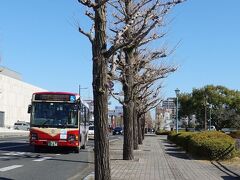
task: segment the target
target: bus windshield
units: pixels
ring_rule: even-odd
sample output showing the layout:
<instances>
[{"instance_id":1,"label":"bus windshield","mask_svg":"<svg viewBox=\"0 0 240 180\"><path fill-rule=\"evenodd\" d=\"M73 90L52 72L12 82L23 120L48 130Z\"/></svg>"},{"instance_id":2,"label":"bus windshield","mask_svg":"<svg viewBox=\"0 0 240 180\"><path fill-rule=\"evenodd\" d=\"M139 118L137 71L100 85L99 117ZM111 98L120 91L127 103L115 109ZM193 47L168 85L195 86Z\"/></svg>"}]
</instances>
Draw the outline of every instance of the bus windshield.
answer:
<instances>
[{"instance_id":1,"label":"bus windshield","mask_svg":"<svg viewBox=\"0 0 240 180\"><path fill-rule=\"evenodd\" d=\"M60 102L35 102L32 107L32 111L31 126L34 127L55 127L57 128L78 127L78 108L77 104L72 103Z\"/></svg>"}]
</instances>

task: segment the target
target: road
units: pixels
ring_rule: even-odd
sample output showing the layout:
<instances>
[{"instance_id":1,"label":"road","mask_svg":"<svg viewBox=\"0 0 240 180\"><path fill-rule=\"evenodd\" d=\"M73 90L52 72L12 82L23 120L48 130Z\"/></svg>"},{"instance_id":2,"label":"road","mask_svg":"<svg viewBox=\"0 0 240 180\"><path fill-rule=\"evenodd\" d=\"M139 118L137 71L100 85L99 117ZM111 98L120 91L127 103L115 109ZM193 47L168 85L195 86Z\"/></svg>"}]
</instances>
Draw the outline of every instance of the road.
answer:
<instances>
[{"instance_id":1,"label":"road","mask_svg":"<svg viewBox=\"0 0 240 180\"><path fill-rule=\"evenodd\" d=\"M33 148L29 145L28 141L28 137L20 137L16 138L8 138L0 139L0 179L9 180L23 180L21 179L30 180L41 180L45 179L58 180L63 180L70 179L68 180L80 179L88 174L93 171L93 146L94 144L92 140L90 140L85 150L81 150L79 154L74 153L69 150L65 149L58 150L52 149L45 150L40 153L33 152Z\"/></svg>"},{"instance_id":2,"label":"road","mask_svg":"<svg viewBox=\"0 0 240 180\"><path fill-rule=\"evenodd\" d=\"M0 180L52 180L70 180L81 179L85 177L89 174L94 171L93 152L94 140L89 140L85 150L81 150L79 154L74 153L68 149L48 149L36 154L33 150L33 147L29 146L28 137L10 137L8 138L0 138ZM109 138L111 142L123 137L121 136L114 136L110 135Z\"/></svg>"}]
</instances>

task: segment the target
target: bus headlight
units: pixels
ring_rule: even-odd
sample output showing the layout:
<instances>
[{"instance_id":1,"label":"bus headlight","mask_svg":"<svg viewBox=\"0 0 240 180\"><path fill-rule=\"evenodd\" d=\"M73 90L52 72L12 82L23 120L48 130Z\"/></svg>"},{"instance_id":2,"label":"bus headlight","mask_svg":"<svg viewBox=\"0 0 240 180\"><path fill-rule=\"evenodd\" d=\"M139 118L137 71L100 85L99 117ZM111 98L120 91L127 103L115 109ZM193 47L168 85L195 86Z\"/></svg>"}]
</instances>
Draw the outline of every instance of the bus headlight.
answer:
<instances>
[{"instance_id":1,"label":"bus headlight","mask_svg":"<svg viewBox=\"0 0 240 180\"><path fill-rule=\"evenodd\" d=\"M36 133L31 133L31 140L38 140L38 134Z\"/></svg>"},{"instance_id":2,"label":"bus headlight","mask_svg":"<svg viewBox=\"0 0 240 180\"><path fill-rule=\"evenodd\" d=\"M68 141L76 141L76 136L72 134L69 134L68 137Z\"/></svg>"}]
</instances>

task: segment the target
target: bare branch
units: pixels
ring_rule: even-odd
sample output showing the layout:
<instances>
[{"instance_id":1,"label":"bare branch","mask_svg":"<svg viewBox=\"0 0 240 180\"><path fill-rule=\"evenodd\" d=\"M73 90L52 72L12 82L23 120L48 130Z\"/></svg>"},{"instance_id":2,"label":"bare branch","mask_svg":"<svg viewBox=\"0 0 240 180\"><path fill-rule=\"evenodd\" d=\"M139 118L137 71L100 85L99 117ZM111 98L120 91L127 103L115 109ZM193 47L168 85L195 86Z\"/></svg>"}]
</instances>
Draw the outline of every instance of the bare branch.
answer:
<instances>
[{"instance_id":1,"label":"bare branch","mask_svg":"<svg viewBox=\"0 0 240 180\"><path fill-rule=\"evenodd\" d=\"M91 34L92 33L87 33L81 29L81 27L78 28L78 29L80 33L84 35L89 39L92 44L94 43L94 39Z\"/></svg>"},{"instance_id":2,"label":"bare branch","mask_svg":"<svg viewBox=\"0 0 240 180\"><path fill-rule=\"evenodd\" d=\"M92 0L78 0L78 2L85 6L89 7L90 8L94 8L98 5L96 3L91 1Z\"/></svg>"},{"instance_id":3,"label":"bare branch","mask_svg":"<svg viewBox=\"0 0 240 180\"><path fill-rule=\"evenodd\" d=\"M94 14L88 11L86 11L85 14L86 15L87 15L93 22L95 18Z\"/></svg>"},{"instance_id":4,"label":"bare branch","mask_svg":"<svg viewBox=\"0 0 240 180\"><path fill-rule=\"evenodd\" d=\"M120 7L116 5L113 3L108 1L107 3L111 6L115 8L115 10L116 10L121 14L125 16L126 14L123 8L122 7L121 3L118 1L121 6ZM121 11L120 9L120 8L121 8Z\"/></svg>"},{"instance_id":5,"label":"bare branch","mask_svg":"<svg viewBox=\"0 0 240 180\"><path fill-rule=\"evenodd\" d=\"M122 101L120 97L116 95L110 90L109 91L110 95L121 104L122 104L123 106L124 102L123 99Z\"/></svg>"}]
</instances>

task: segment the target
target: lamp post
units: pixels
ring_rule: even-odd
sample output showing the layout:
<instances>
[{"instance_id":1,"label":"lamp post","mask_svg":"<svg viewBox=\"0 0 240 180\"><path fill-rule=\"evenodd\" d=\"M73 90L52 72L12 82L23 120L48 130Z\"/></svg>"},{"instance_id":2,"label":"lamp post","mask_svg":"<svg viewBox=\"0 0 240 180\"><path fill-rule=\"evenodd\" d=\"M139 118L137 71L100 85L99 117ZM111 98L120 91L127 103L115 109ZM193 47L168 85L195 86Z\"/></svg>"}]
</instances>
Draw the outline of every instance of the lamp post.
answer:
<instances>
[{"instance_id":1,"label":"lamp post","mask_svg":"<svg viewBox=\"0 0 240 180\"><path fill-rule=\"evenodd\" d=\"M81 99L83 98L81 94L81 89L89 89L86 87L82 88L80 84L79 86L79 95Z\"/></svg>"},{"instance_id":2,"label":"lamp post","mask_svg":"<svg viewBox=\"0 0 240 180\"><path fill-rule=\"evenodd\" d=\"M209 116L210 114L209 121L209 130L211 130L211 118L212 120L211 115L212 111L211 113L212 108L212 104L210 104L209 107L209 114L210 112Z\"/></svg>"},{"instance_id":3,"label":"lamp post","mask_svg":"<svg viewBox=\"0 0 240 180\"><path fill-rule=\"evenodd\" d=\"M178 98L180 91L178 88L175 90L176 96L176 130L178 134Z\"/></svg>"}]
</instances>

